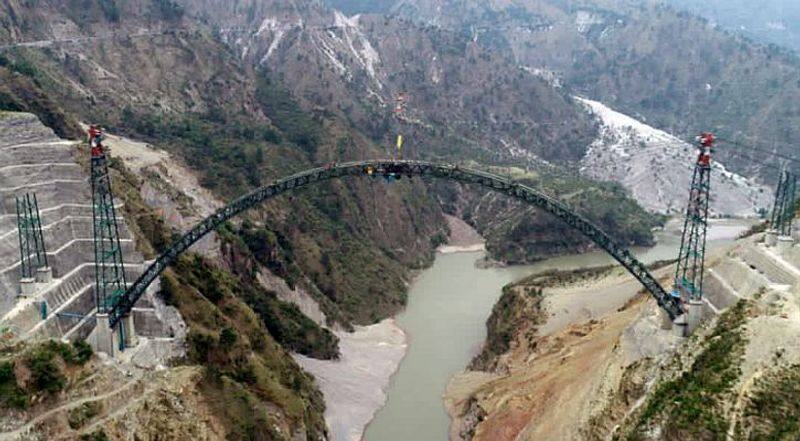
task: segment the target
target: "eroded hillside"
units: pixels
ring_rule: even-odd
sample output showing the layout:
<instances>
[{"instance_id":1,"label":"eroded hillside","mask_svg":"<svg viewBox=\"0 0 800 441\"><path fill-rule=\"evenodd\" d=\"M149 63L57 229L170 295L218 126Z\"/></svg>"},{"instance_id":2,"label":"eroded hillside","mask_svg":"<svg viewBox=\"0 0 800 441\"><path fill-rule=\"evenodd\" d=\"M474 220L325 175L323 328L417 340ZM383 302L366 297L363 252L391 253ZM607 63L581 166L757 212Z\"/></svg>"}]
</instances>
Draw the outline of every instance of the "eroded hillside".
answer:
<instances>
[{"instance_id":1,"label":"eroded hillside","mask_svg":"<svg viewBox=\"0 0 800 441\"><path fill-rule=\"evenodd\" d=\"M793 439L798 436L796 399L788 398L798 390L794 373L800 356L797 337L800 332L800 303L798 299L800 268L796 248L781 250L765 247L759 236L742 240L711 257L705 303L717 315L689 339L679 339L663 328L664 322L653 302L635 294L639 288L628 283L619 271L610 268L533 277L507 288L490 319L487 346L471 367L477 370L455 377L448 389L449 408L456 417L452 433L453 439L492 440L515 439L770 439ZM561 309L570 295L599 297L607 305L591 312L587 322L576 311L576 324L564 326ZM670 277L670 266L657 271L662 278Z\"/></svg>"}]
</instances>

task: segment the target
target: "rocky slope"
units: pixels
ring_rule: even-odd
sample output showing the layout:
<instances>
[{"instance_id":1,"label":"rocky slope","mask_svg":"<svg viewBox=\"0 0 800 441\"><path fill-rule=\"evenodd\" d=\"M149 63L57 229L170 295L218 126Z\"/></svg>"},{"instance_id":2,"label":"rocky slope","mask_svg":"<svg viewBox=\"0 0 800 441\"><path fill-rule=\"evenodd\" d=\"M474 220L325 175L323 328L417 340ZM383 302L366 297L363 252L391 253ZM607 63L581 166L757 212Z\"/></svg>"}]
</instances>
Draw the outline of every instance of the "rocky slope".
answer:
<instances>
[{"instance_id":1,"label":"rocky slope","mask_svg":"<svg viewBox=\"0 0 800 441\"><path fill-rule=\"evenodd\" d=\"M596 101L579 99L599 120L602 126L599 138L592 144L581 162L581 172L595 179L619 182L632 193L639 204L650 211L671 215L681 214L685 209L687 197L686 193L691 184L693 163L696 158L696 148L688 143L617 112ZM772 202L772 192L766 187L729 171L722 164L715 162L713 172L714 195L709 207L713 216L753 217L769 211Z\"/></svg>"},{"instance_id":2,"label":"rocky slope","mask_svg":"<svg viewBox=\"0 0 800 441\"><path fill-rule=\"evenodd\" d=\"M652 301L635 296L639 287L626 285L612 269L592 272L530 279L508 288L490 321L490 337L502 351L485 352L473 367L487 369L456 376L448 389L447 406L456 417L452 433L453 439L493 440L514 439L757 439L764 438L789 439L797 438L796 376L792 375L800 357L800 348L796 343L800 325L798 294L800 271L797 248L783 251L765 247L758 236L737 242L732 248L715 253L711 259L705 300L712 317L691 339L680 339L663 330L660 314ZM557 299L558 292L607 297L611 292L621 295L622 307L607 305L605 312L593 311L591 319L563 327L551 327L549 313L561 313L551 305L542 307L540 288L549 300ZM661 277L669 277L669 267L657 272Z\"/></svg>"},{"instance_id":3,"label":"rocky slope","mask_svg":"<svg viewBox=\"0 0 800 441\"><path fill-rule=\"evenodd\" d=\"M527 0L504 2L417 0L398 0L386 8L384 12L439 27L458 30L490 46L513 51L517 63L588 98L595 100L671 133L692 137L702 131L715 130L725 138L789 155L797 135L794 131L800 70L796 57L774 46L768 47L728 33L705 20L676 11L656 1L635 2L620 0L569 1ZM739 156L720 150L720 155L738 172L746 175L756 172L771 181L769 171ZM768 155L763 159L778 161Z\"/></svg>"},{"instance_id":4,"label":"rocky slope","mask_svg":"<svg viewBox=\"0 0 800 441\"><path fill-rule=\"evenodd\" d=\"M585 111L564 92L518 66L511 53L477 44L464 35L400 20L374 17L348 18L315 2L297 2L294 7L264 0L239 2L189 1L173 4L174 10L144 0L117 6L117 12L64 17L60 25L45 17L46 2L35 11L13 2L6 6L15 19L7 24L7 41L35 41L45 48L17 47L4 52L14 67L33 66L17 76L31 79L82 119L102 122L186 156L188 164L204 174L200 182L226 200L287 170L322 162L392 154L395 134L404 133L408 156L452 160L475 159L481 162L542 166L542 160L578 160L595 137L596 127ZM380 251L393 257L376 259L388 266L395 257L404 265L417 266L430 257L430 239L438 236L444 223L427 201L427 214L418 213L398 224L400 204L383 204L388 210L368 210L374 189L356 184L353 199L361 211L345 223L381 246ZM330 298L332 289L356 291L356 298L370 290L352 282L354 277L342 272L329 279L304 259L299 266ZM620 226L631 222L612 213L598 218L603 227L624 242L648 243L649 235L628 237ZM562 251L564 247L527 245L513 257L521 260ZM394 277L390 298L371 319L379 319L398 307L398 277ZM393 116L394 99L402 91L408 99L407 113L399 119ZM349 311L343 313L363 323L373 311ZM537 235L547 242L559 240L542 229ZM356 227L356 218L372 219L377 214L380 219ZM56 87L55 78L69 78L68 87ZM416 239L413 229L423 230L428 239ZM321 217L334 220L339 214L328 212ZM542 227L555 225L547 218L541 219ZM385 267L390 273L401 274L403 269ZM515 218L527 216L525 211L515 210ZM352 251L344 260L359 259ZM214 157L211 167L202 158ZM343 314L328 311L334 320ZM312 211L321 209L318 198ZM369 254L374 250L362 249L358 253ZM520 224L517 231L530 227Z\"/></svg>"},{"instance_id":5,"label":"rocky slope","mask_svg":"<svg viewBox=\"0 0 800 441\"><path fill-rule=\"evenodd\" d=\"M708 1L686 0L669 0L665 2L678 9L688 11L705 18L717 25L732 32L744 35L758 41L780 45L795 50L800 50L800 27L798 23L800 19L800 5L790 0L768 0L755 4L745 1L712 0Z\"/></svg>"},{"instance_id":6,"label":"rocky slope","mask_svg":"<svg viewBox=\"0 0 800 441\"><path fill-rule=\"evenodd\" d=\"M47 41L45 49L17 48L4 52L18 69L14 75L26 77L72 114L86 121L100 122L147 140L186 159L186 163L200 175L199 183L225 201L270 179L335 157L376 156L377 146L342 118L304 109L276 79L258 74L231 52L215 32L188 15L191 9L172 2L140 1L117 5L118 14L103 13L79 15L62 14L56 3L40 3L35 9L15 2L4 5L6 17L15 18L5 24L6 40ZM444 219L419 182L383 187L385 205L374 202L374 186L363 182L352 186L334 185L332 198L330 191L320 190L296 197L293 204L272 203L251 218L255 226L247 231L235 229L235 235L269 235L274 238L260 264L270 266L293 283L309 283L308 291L314 293L332 321L370 323L398 311L402 307L408 268L421 266L431 258L436 239L444 231ZM372 275L353 272L346 268L377 269ZM320 265L322 250L327 250L323 259L330 262L326 269ZM263 228L262 219L272 219L270 229ZM177 27L182 32L164 32ZM374 274L386 276L379 281Z\"/></svg>"}]
</instances>

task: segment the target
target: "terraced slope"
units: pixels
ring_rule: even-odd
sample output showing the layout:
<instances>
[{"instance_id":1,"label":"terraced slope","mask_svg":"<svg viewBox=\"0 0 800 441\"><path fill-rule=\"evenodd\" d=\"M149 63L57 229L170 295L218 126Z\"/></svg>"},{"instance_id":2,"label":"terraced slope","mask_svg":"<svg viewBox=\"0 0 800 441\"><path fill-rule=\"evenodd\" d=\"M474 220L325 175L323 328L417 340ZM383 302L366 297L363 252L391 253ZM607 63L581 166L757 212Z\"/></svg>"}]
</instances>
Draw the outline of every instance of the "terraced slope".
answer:
<instances>
[{"instance_id":1,"label":"terraced slope","mask_svg":"<svg viewBox=\"0 0 800 441\"><path fill-rule=\"evenodd\" d=\"M78 149L77 143L60 139L33 115L21 113L3 113L0 119L0 230L0 326L11 329L16 335L37 338L48 337L72 340L84 338L92 331L94 323L94 279L91 195L86 170L76 161ZM28 192L36 193L42 217L45 244L54 279L51 283L37 284L38 292L31 298L19 298L20 265L15 206L15 197ZM157 316L153 299L151 294L142 300L135 311L135 324L143 336L160 337L175 334ZM124 220L119 218L128 281L134 279L142 270L143 258L136 250L132 236ZM43 321L43 308L47 312Z\"/></svg>"}]
</instances>

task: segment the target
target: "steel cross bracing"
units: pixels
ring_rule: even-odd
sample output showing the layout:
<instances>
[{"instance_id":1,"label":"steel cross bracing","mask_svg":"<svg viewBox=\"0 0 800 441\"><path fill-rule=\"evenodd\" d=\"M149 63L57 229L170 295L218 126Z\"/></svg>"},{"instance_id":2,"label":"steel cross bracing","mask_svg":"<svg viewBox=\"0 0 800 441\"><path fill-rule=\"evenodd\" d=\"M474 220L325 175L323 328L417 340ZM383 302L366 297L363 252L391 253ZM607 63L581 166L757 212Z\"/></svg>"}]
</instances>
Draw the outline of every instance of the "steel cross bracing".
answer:
<instances>
[{"instance_id":1,"label":"steel cross bracing","mask_svg":"<svg viewBox=\"0 0 800 441\"><path fill-rule=\"evenodd\" d=\"M123 297L127 287L125 277L122 252L116 215L107 162L104 153L91 158L91 176L93 207L93 220L96 288L95 295L95 300L98 312L104 313L113 309L119 299Z\"/></svg>"},{"instance_id":2,"label":"steel cross bracing","mask_svg":"<svg viewBox=\"0 0 800 441\"><path fill-rule=\"evenodd\" d=\"M28 193L23 196L16 198L16 205L19 241L21 260L21 277L29 279L34 278L36 269L48 266L46 251L37 199L35 194Z\"/></svg>"},{"instance_id":3,"label":"steel cross bracing","mask_svg":"<svg viewBox=\"0 0 800 441\"><path fill-rule=\"evenodd\" d=\"M111 326L115 326L131 309L152 282L185 251L201 238L235 216L278 195L319 182L351 176L359 177L372 176L426 176L477 185L502 193L542 209L553 215L579 231L611 255L621 264L654 296L658 303L673 319L683 313L680 302L668 294L650 273L644 264L640 262L626 249L612 240L607 234L560 202L529 187L497 175L454 165L405 160L377 160L344 163L300 172L249 193L217 211L180 238L165 252L157 258L131 286L109 314Z\"/></svg>"},{"instance_id":4,"label":"steel cross bracing","mask_svg":"<svg viewBox=\"0 0 800 441\"><path fill-rule=\"evenodd\" d=\"M703 291L705 255L708 223L711 167L707 164L699 164L695 166L685 220L675 279L675 290L672 295L685 301L698 301L702 299Z\"/></svg>"},{"instance_id":5,"label":"steel cross bracing","mask_svg":"<svg viewBox=\"0 0 800 441\"><path fill-rule=\"evenodd\" d=\"M797 176L785 170L781 175L776 195L771 221L771 227L779 234L785 236L790 236L792 232L792 225L795 214L795 204Z\"/></svg>"}]
</instances>

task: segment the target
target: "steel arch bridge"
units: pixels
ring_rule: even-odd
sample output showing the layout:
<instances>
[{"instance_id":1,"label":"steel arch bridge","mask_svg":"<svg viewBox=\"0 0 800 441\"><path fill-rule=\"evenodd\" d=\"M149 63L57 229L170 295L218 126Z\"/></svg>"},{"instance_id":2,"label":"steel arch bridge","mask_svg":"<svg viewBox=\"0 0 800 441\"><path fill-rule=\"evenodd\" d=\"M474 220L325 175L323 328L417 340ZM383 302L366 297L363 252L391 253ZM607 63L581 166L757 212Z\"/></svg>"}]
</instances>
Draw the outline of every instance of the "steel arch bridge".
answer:
<instances>
[{"instance_id":1,"label":"steel arch bridge","mask_svg":"<svg viewBox=\"0 0 800 441\"><path fill-rule=\"evenodd\" d=\"M230 219L245 211L279 195L317 183L347 177L392 176L425 176L476 185L501 193L544 210L582 233L614 258L644 286L673 320L684 313L680 300L668 294L643 264L639 261L625 248L618 244L599 228L562 203L532 188L516 182L508 178L481 171L448 164L406 160L370 160L344 163L303 171L276 181L243 196L217 211L194 227L173 244L169 249L157 258L120 298L108 315L112 329L126 315L130 313L137 300L143 295L150 284L183 253L204 236L213 231Z\"/></svg>"}]
</instances>

